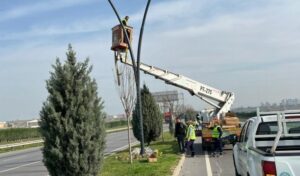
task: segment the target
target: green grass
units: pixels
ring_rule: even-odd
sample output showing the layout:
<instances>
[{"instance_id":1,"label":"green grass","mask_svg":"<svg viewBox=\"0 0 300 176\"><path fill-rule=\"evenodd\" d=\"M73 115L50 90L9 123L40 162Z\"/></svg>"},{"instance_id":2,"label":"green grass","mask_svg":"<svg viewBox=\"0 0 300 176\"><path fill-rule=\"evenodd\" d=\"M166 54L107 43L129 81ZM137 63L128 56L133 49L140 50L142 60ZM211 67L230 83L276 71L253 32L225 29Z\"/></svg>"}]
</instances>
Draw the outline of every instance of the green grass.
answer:
<instances>
[{"instance_id":1,"label":"green grass","mask_svg":"<svg viewBox=\"0 0 300 176\"><path fill-rule=\"evenodd\" d=\"M41 136L41 135L38 128L10 128L6 129L1 129L0 132L0 144L10 143L19 142L25 140L36 138L40 138Z\"/></svg>"},{"instance_id":2,"label":"green grass","mask_svg":"<svg viewBox=\"0 0 300 176\"><path fill-rule=\"evenodd\" d=\"M35 143L37 144L32 144L21 146L8 148L4 149L0 149L0 153L4 153L14 151L22 150L30 148L43 146L43 143Z\"/></svg>"},{"instance_id":3,"label":"green grass","mask_svg":"<svg viewBox=\"0 0 300 176\"><path fill-rule=\"evenodd\" d=\"M127 126L127 120L120 120L116 121L106 122L105 125L106 129L108 129L119 128L123 126Z\"/></svg>"},{"instance_id":4,"label":"green grass","mask_svg":"<svg viewBox=\"0 0 300 176\"><path fill-rule=\"evenodd\" d=\"M125 159L123 160L118 159L118 157L127 155L128 151L124 151L108 157L104 161L104 165L100 176L121 176L119 175L126 176L165 176L172 175L172 172L176 166L180 158L180 155L178 155L178 148L177 143L167 131L164 135L165 142L159 141L152 144L149 146L153 149L157 149L163 154L158 157L158 161L155 163L148 163L147 158L143 158L138 160L134 160L133 164L130 164L128 160Z\"/></svg>"}]
</instances>

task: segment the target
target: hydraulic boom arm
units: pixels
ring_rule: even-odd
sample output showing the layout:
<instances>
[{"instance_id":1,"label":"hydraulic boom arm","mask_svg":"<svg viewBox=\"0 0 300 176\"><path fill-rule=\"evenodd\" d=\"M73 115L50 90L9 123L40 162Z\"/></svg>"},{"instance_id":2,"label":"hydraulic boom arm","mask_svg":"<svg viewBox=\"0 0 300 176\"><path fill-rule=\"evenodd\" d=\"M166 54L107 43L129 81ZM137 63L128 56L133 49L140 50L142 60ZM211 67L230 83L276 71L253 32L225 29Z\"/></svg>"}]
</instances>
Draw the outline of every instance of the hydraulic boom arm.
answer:
<instances>
[{"instance_id":1,"label":"hydraulic boom arm","mask_svg":"<svg viewBox=\"0 0 300 176\"><path fill-rule=\"evenodd\" d=\"M151 66L141 63L140 65L140 69L146 73L151 75L158 79L165 81L165 83L187 90L191 95L194 95L211 105L215 107L215 111L213 115L218 117L218 119L220 115L229 111L234 100L234 95L233 93L220 90L214 88L181 75L177 74L155 67ZM132 62L128 59L124 58L120 55L116 59L120 60L123 63L128 65L132 65Z\"/></svg>"}]
</instances>

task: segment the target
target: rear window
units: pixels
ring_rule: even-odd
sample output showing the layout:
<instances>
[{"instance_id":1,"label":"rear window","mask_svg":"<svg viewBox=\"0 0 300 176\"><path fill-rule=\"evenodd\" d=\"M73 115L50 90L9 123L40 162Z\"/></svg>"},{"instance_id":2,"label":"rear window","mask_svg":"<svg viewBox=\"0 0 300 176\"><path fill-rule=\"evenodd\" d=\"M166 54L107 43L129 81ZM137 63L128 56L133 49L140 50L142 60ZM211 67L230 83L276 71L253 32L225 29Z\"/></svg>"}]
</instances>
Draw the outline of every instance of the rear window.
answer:
<instances>
[{"instance_id":1,"label":"rear window","mask_svg":"<svg viewBox=\"0 0 300 176\"><path fill-rule=\"evenodd\" d=\"M257 130L256 135L264 135L277 134L278 128L277 122L262 122L264 123L260 123ZM286 123L287 133L289 134L293 134L300 133L300 122L288 122Z\"/></svg>"},{"instance_id":2,"label":"rear window","mask_svg":"<svg viewBox=\"0 0 300 176\"><path fill-rule=\"evenodd\" d=\"M300 133L300 122L288 122L286 123L287 127L287 130L289 134L291 134Z\"/></svg>"},{"instance_id":3,"label":"rear window","mask_svg":"<svg viewBox=\"0 0 300 176\"><path fill-rule=\"evenodd\" d=\"M257 130L256 135L263 135L276 134L278 130L278 127L277 122L262 122L264 123L260 123Z\"/></svg>"}]
</instances>

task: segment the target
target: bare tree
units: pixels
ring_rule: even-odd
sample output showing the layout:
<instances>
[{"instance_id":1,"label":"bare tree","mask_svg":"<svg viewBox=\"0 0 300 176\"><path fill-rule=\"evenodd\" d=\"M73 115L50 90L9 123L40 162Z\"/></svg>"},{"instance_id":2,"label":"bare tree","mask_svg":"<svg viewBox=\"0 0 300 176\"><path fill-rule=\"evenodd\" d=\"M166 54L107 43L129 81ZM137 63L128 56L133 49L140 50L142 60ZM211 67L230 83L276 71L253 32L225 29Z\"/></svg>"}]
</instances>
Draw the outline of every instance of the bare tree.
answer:
<instances>
[{"instance_id":1,"label":"bare tree","mask_svg":"<svg viewBox=\"0 0 300 176\"><path fill-rule=\"evenodd\" d=\"M184 115L185 120L195 120L196 118L197 113L195 109L190 105L180 105L175 107L176 111L176 115L179 116Z\"/></svg>"},{"instance_id":2,"label":"bare tree","mask_svg":"<svg viewBox=\"0 0 300 176\"><path fill-rule=\"evenodd\" d=\"M130 132L130 122L134 105L135 104L136 94L136 89L134 80L134 76L132 68L124 64L120 66L116 65L115 80L116 85L122 105L124 109L127 120L128 139L129 151L130 159L130 163L132 163L131 145Z\"/></svg>"}]
</instances>

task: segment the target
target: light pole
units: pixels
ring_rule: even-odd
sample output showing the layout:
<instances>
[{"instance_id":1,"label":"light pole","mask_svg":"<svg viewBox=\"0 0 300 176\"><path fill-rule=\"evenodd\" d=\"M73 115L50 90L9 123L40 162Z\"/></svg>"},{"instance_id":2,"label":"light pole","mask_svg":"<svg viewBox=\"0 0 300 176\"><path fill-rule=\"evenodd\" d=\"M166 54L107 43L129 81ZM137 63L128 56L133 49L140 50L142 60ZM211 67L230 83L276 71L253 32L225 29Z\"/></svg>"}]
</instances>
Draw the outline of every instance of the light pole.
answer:
<instances>
[{"instance_id":1,"label":"light pole","mask_svg":"<svg viewBox=\"0 0 300 176\"><path fill-rule=\"evenodd\" d=\"M140 60L141 50L142 40L145 22L148 11L149 5L150 7L151 0L148 0L144 13L143 20L141 25L139 38L137 56L137 64L135 61L134 53L133 53L131 44L128 36L127 31L124 26L116 9L111 1L112 0L108 0L115 13L122 28L125 34L125 39L128 45L129 51L131 56L132 64L134 72L136 82L137 98L137 111L140 118L140 125L141 145L141 149L140 154L143 155L145 151L144 148L144 142L143 123L142 106L141 99L140 80Z\"/></svg>"}]
</instances>

